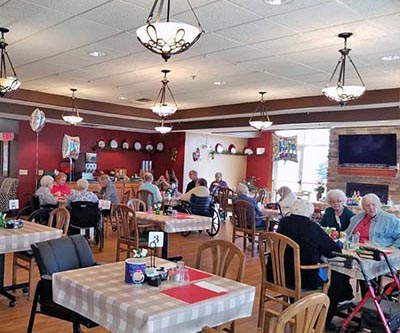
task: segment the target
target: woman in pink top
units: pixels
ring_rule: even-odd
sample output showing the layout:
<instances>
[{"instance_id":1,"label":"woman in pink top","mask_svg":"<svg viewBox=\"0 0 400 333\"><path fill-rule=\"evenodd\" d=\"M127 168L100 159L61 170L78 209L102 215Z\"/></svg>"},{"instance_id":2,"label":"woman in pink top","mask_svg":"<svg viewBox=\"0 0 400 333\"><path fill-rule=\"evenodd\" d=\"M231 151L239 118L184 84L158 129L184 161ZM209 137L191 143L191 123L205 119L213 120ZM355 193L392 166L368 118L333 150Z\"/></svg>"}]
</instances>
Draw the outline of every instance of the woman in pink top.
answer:
<instances>
[{"instance_id":1,"label":"woman in pink top","mask_svg":"<svg viewBox=\"0 0 400 333\"><path fill-rule=\"evenodd\" d=\"M67 184L66 185L67 176L64 172L59 172L55 178L55 182L51 190L51 193L58 197L68 197L71 193L71 191Z\"/></svg>"}]
</instances>

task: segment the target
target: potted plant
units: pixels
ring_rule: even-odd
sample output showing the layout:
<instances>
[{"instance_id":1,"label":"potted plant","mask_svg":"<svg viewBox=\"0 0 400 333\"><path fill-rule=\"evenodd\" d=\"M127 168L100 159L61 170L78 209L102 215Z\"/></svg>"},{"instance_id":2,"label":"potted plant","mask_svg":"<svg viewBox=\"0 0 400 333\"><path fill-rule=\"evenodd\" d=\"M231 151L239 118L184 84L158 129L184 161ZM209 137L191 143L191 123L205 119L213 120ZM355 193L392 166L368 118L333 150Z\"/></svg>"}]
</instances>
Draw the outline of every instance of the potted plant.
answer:
<instances>
[{"instance_id":1,"label":"potted plant","mask_svg":"<svg viewBox=\"0 0 400 333\"><path fill-rule=\"evenodd\" d=\"M317 182L317 186L314 190L316 191L316 195L317 201L320 201L324 192L325 192L326 187L325 183L321 180Z\"/></svg>"}]
</instances>

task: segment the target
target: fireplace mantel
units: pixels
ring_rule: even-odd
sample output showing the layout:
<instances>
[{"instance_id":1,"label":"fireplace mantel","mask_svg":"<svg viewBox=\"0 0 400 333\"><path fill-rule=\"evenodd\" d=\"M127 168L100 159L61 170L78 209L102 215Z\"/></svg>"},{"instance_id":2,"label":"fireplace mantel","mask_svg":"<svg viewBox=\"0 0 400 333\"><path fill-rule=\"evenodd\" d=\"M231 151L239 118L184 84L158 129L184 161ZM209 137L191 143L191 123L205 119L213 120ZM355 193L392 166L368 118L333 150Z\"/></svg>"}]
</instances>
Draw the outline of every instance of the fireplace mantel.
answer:
<instances>
[{"instance_id":1,"label":"fireplace mantel","mask_svg":"<svg viewBox=\"0 0 400 333\"><path fill-rule=\"evenodd\" d=\"M394 169L382 168L365 168L345 167L338 167L337 170L337 174L342 175L368 176L373 177L395 177L398 170Z\"/></svg>"}]
</instances>

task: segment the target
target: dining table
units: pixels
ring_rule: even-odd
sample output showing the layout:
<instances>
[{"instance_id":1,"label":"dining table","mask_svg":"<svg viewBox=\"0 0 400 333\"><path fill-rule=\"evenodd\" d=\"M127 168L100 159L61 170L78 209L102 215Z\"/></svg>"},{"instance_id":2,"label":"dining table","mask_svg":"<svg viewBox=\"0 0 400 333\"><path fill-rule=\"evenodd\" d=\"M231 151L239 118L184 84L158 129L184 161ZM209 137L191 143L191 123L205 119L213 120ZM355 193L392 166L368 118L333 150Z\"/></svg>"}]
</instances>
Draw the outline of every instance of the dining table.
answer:
<instances>
[{"instance_id":1,"label":"dining table","mask_svg":"<svg viewBox=\"0 0 400 333\"><path fill-rule=\"evenodd\" d=\"M157 287L146 284L135 286L125 283L125 261L77 269L53 274L52 281L53 301L88 318L114 333L189 333L201 331L203 326L216 326L234 320L251 316L255 295L255 287L218 276L199 270L189 268L190 283L183 286L171 278L164 281ZM175 263L156 257L156 266L168 269L175 267Z\"/></svg>"},{"instance_id":2,"label":"dining table","mask_svg":"<svg viewBox=\"0 0 400 333\"><path fill-rule=\"evenodd\" d=\"M31 249L31 245L37 242L58 238L62 236L62 230L31 222L23 221L23 228L11 228L13 229L0 228L0 294L4 296L10 300L9 304L11 307L15 305L16 299L14 295L8 293L8 291L18 289L27 286L27 283L8 286L4 286L5 264L5 253L10 253L29 250Z\"/></svg>"},{"instance_id":3,"label":"dining table","mask_svg":"<svg viewBox=\"0 0 400 333\"><path fill-rule=\"evenodd\" d=\"M185 232L190 231L195 231L211 229L212 218L210 217L177 212L176 216L168 215L164 215L163 213L157 214L158 213L153 211L145 212L137 211L136 214L137 224L151 224L164 233L164 243L162 249L162 258L168 258L168 251L169 233Z\"/></svg>"}]
</instances>

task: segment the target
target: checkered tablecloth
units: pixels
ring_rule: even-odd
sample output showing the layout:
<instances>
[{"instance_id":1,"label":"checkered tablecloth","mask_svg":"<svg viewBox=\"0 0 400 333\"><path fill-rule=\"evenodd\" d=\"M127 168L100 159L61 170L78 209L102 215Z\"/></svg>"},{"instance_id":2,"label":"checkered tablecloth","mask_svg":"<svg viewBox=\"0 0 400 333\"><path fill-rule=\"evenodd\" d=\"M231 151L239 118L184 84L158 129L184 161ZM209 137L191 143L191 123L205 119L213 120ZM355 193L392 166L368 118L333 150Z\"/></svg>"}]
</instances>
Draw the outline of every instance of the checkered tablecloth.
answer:
<instances>
[{"instance_id":1,"label":"checkered tablecloth","mask_svg":"<svg viewBox=\"0 0 400 333\"><path fill-rule=\"evenodd\" d=\"M75 311L99 324L114 333L184 333L199 332L204 325L214 326L232 320L251 316L255 293L255 287L219 277L212 276L203 280L224 288L229 292L222 295L192 304L168 296L159 292L176 286L174 282L164 281L158 288L146 285L135 287L124 283L125 262L119 262L53 274L53 299L57 303ZM165 265L167 261L157 258L157 265Z\"/></svg>"},{"instance_id":2,"label":"checkered tablecloth","mask_svg":"<svg viewBox=\"0 0 400 333\"><path fill-rule=\"evenodd\" d=\"M163 231L168 233L172 233L190 231L195 231L202 230L211 229L211 218L203 216L180 213L179 212L177 217L168 216L160 214L161 215L156 215L155 212L136 212L137 223L151 223L156 225Z\"/></svg>"},{"instance_id":3,"label":"checkered tablecloth","mask_svg":"<svg viewBox=\"0 0 400 333\"><path fill-rule=\"evenodd\" d=\"M19 229L10 229L0 228L0 253L13 252L28 250L31 248L31 244L38 242L61 237L62 235L62 230L57 229L35 223L24 221L24 227Z\"/></svg>"},{"instance_id":4,"label":"checkered tablecloth","mask_svg":"<svg viewBox=\"0 0 400 333\"><path fill-rule=\"evenodd\" d=\"M369 278L374 278L390 273L388 266L383 258L381 261L376 261L371 259L361 258L356 254L355 250L344 250L343 253L354 256L360 259L362 263L363 269L366 274ZM353 268L350 269L343 267L343 258L337 257L338 258L328 259L332 270L336 271L357 279L364 280L360 267L357 262L353 260ZM389 261L392 267L396 270L400 270L400 250L392 248L393 252L394 253L388 254Z\"/></svg>"}]
</instances>

